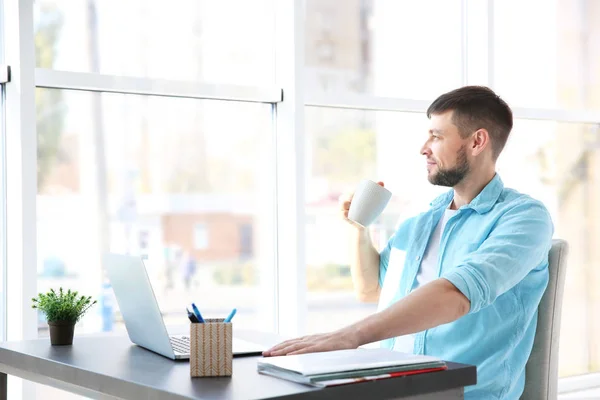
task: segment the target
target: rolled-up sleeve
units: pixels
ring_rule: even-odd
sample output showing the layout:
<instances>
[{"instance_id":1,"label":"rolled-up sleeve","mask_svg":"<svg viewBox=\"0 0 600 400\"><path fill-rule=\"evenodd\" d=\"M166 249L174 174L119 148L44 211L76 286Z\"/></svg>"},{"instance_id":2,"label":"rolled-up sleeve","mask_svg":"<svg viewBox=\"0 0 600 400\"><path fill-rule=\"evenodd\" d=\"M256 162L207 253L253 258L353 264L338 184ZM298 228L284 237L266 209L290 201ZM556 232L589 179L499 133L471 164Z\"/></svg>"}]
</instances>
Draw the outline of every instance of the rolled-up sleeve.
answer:
<instances>
[{"instance_id":1,"label":"rolled-up sleeve","mask_svg":"<svg viewBox=\"0 0 600 400\"><path fill-rule=\"evenodd\" d=\"M460 263L441 276L449 281L465 295L470 302L470 313L475 313L493 303L495 299L515 286L533 269L546 265L553 234L553 225L549 214L544 206L538 202L529 201L518 205L509 210L501 216L485 241L480 245L478 249L471 253Z\"/></svg>"}]
</instances>

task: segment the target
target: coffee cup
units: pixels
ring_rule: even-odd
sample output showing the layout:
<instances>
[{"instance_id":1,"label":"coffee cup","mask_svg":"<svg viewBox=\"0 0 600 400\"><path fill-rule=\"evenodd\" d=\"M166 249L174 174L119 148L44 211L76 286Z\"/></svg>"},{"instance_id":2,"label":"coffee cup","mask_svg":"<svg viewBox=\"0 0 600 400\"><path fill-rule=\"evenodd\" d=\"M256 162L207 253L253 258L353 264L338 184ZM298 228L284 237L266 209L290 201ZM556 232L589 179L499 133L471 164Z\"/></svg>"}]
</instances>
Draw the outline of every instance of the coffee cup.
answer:
<instances>
[{"instance_id":1,"label":"coffee cup","mask_svg":"<svg viewBox=\"0 0 600 400\"><path fill-rule=\"evenodd\" d=\"M371 180L362 180L359 184L352 198L348 214L348 219L364 227L371 225L383 211L391 198L392 194L388 189Z\"/></svg>"}]
</instances>

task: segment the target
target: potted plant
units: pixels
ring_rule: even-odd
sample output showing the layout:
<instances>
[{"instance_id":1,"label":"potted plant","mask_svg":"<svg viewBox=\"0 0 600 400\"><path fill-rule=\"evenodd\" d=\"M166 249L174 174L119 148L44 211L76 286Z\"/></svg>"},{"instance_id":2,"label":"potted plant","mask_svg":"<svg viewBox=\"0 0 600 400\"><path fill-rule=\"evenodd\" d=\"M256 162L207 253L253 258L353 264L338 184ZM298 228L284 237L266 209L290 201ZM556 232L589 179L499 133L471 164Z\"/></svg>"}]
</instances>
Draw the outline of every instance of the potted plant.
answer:
<instances>
[{"instance_id":1,"label":"potted plant","mask_svg":"<svg viewBox=\"0 0 600 400\"><path fill-rule=\"evenodd\" d=\"M46 316L49 327L51 343L53 345L71 345L73 340L74 330L75 325L87 311L90 307L96 303L96 299L92 302L91 296L80 296L78 292L69 290L64 292L62 286L57 294L53 288L45 294L39 292L38 296L32 299L33 303L32 308L41 310Z\"/></svg>"}]
</instances>

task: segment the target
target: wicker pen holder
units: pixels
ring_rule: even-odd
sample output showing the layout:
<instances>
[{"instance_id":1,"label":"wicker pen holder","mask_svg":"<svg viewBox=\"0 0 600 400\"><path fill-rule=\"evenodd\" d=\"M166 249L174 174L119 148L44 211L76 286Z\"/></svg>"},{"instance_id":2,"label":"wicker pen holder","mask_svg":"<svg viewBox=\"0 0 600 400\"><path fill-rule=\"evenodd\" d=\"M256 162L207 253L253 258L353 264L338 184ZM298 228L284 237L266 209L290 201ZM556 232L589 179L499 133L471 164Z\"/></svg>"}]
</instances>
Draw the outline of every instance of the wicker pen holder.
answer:
<instances>
[{"instance_id":1,"label":"wicker pen holder","mask_svg":"<svg viewBox=\"0 0 600 400\"><path fill-rule=\"evenodd\" d=\"M205 323L191 323L190 334L190 369L191 377L207 377L232 376L232 324L223 322L225 319L205 319Z\"/></svg>"}]
</instances>

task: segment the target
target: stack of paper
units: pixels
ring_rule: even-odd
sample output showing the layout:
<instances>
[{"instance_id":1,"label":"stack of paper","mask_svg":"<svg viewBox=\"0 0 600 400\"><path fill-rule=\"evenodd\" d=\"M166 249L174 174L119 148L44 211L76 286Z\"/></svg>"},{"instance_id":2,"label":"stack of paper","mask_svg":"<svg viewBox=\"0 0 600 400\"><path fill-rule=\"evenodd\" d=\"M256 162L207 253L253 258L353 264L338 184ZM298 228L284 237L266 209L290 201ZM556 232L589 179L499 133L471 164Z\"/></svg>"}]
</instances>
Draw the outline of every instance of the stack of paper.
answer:
<instances>
[{"instance_id":1,"label":"stack of paper","mask_svg":"<svg viewBox=\"0 0 600 400\"><path fill-rule=\"evenodd\" d=\"M307 354L262 358L257 365L259 373L313 386L322 387L372 380L443 370L447 368L445 362L434 357L407 354L385 349L353 349Z\"/></svg>"}]
</instances>

